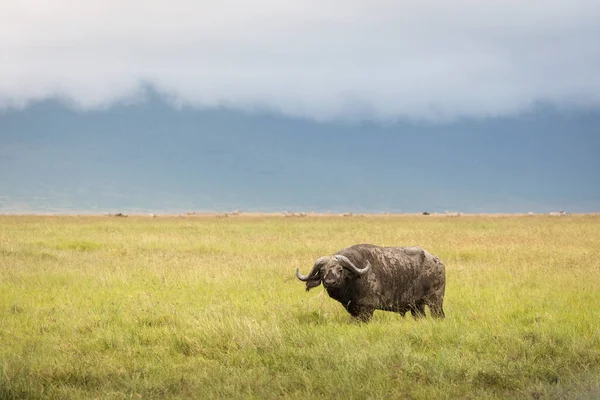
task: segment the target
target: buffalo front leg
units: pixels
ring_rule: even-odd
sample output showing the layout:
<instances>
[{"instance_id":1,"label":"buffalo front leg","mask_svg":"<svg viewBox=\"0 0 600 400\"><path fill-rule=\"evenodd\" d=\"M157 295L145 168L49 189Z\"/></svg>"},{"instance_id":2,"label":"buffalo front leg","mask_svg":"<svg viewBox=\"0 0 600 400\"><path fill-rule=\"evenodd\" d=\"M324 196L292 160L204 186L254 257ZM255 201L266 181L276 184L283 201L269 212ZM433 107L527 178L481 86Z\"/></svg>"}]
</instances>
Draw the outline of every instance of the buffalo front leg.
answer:
<instances>
[{"instance_id":1,"label":"buffalo front leg","mask_svg":"<svg viewBox=\"0 0 600 400\"><path fill-rule=\"evenodd\" d=\"M369 322L373 315L374 311L374 307L357 305L352 304L348 306L347 310L351 315L353 317L357 320L361 322Z\"/></svg>"}]
</instances>

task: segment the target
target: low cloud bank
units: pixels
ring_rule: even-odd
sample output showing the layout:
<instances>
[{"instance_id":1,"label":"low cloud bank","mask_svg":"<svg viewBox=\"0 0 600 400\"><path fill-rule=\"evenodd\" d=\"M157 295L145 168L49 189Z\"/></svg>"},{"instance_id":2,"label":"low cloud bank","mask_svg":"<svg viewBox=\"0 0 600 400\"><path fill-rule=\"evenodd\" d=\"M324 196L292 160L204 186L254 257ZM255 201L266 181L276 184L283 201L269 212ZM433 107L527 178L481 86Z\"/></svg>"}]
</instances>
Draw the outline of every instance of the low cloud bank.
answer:
<instances>
[{"instance_id":1,"label":"low cloud bank","mask_svg":"<svg viewBox=\"0 0 600 400\"><path fill-rule=\"evenodd\" d=\"M596 44L600 33L600 1L501 1L475 2L463 0L449 3L440 0L415 3L380 1L309 1L279 2L275 0L207 2L180 0L153 2L108 0L99 4L84 4L71 0L57 0L30 3L8 2L0 7L0 48L3 54L0 66L0 106L22 106L35 99L62 97L79 107L94 108L120 101L136 101L143 97L143 81L170 95L175 103L200 107L221 106L249 109L266 108L287 114L323 120L351 118L387 119L402 118L433 120L511 115L541 102L567 108L594 108L600 106L600 47Z\"/></svg>"}]
</instances>

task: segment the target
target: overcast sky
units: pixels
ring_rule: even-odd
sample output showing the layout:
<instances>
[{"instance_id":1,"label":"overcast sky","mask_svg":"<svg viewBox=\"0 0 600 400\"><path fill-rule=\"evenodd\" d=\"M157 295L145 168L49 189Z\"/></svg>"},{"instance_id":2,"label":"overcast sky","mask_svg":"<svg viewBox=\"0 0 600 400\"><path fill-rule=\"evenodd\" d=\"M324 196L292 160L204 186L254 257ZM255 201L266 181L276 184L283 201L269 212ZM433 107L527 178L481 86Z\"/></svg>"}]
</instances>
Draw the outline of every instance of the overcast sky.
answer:
<instances>
[{"instance_id":1,"label":"overcast sky","mask_svg":"<svg viewBox=\"0 0 600 400\"><path fill-rule=\"evenodd\" d=\"M567 108L597 108L600 104L600 1L594 0L383 1L277 0L234 1L150 0L139 1L21 0L0 2L0 107L22 106L35 99L63 97L84 108L102 107L117 101L138 100L141 83L149 83L172 97L174 103L201 106L226 105L232 107L269 109L321 120L352 117L386 119L403 118L435 120L462 117L506 116L518 113L538 103L548 103Z\"/></svg>"}]
</instances>

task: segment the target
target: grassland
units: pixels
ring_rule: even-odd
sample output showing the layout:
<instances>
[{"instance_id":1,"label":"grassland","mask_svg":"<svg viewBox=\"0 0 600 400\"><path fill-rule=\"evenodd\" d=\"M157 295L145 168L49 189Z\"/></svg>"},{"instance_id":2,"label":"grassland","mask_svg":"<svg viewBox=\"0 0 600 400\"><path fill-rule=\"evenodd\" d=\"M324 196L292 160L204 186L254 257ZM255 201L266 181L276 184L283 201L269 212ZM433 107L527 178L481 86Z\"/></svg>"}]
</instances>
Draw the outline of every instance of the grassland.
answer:
<instances>
[{"instance_id":1,"label":"grassland","mask_svg":"<svg viewBox=\"0 0 600 400\"><path fill-rule=\"evenodd\" d=\"M0 216L0 399L23 398L360 398L600 398L600 216L461 217L457 218L415 216L302 218L238 217L221 219L204 217L171 218L47 217ZM321 287L307 293L294 276L295 267L306 273L316 258L362 241L382 245L420 245L442 258L448 266L444 321L403 319L396 314L377 311L371 324L353 323L340 305L326 296Z\"/></svg>"}]
</instances>

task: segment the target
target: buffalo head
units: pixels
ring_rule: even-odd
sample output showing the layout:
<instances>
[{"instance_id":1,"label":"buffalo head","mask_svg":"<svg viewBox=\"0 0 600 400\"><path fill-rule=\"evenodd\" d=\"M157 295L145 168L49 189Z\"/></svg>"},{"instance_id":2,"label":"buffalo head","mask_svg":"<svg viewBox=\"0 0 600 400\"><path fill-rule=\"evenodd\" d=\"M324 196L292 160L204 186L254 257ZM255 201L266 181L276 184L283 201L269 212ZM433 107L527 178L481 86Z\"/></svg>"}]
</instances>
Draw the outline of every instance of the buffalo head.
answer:
<instances>
[{"instance_id":1,"label":"buffalo head","mask_svg":"<svg viewBox=\"0 0 600 400\"><path fill-rule=\"evenodd\" d=\"M322 282L325 288L339 288L343 286L346 281L355 277L365 275L371 268L371 264L367 261L366 266L359 268L355 265L346 257L342 255L336 255L321 257L317 259L312 269L308 275L304 275L300 274L297 268L296 275L298 279L306 283L306 290L319 286Z\"/></svg>"}]
</instances>

